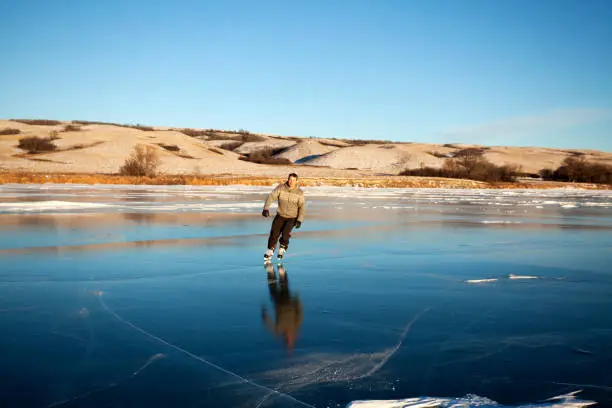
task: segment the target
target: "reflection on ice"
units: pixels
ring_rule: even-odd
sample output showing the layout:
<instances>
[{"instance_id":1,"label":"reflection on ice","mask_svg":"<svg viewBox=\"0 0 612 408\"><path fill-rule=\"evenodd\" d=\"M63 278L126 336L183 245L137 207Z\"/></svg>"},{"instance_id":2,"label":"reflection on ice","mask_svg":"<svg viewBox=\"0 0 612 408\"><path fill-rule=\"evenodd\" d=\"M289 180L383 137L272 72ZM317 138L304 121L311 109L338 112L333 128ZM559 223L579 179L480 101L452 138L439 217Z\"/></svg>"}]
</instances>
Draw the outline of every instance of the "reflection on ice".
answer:
<instances>
[{"instance_id":1,"label":"reflection on ice","mask_svg":"<svg viewBox=\"0 0 612 408\"><path fill-rule=\"evenodd\" d=\"M302 304L299 297L294 293L292 294L289 287L288 275L283 265L278 264L278 278L272 262L269 262L265 265L268 278L268 286L271 299L274 305L275 315L274 321L270 318L266 307L262 306L262 319L266 327L275 335L281 338L288 350L293 350L302 322L303 311Z\"/></svg>"}]
</instances>

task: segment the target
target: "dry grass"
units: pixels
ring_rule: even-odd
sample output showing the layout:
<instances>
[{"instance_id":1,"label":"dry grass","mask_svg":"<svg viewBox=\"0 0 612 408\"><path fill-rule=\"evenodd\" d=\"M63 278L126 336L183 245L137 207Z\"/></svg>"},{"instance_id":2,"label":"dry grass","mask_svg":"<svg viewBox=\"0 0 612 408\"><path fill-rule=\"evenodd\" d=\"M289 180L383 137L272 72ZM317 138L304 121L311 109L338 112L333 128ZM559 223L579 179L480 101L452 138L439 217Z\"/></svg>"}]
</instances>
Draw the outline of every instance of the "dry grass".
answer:
<instances>
[{"instance_id":1,"label":"dry grass","mask_svg":"<svg viewBox=\"0 0 612 408\"><path fill-rule=\"evenodd\" d=\"M106 142L102 141L97 141L87 144L78 144L67 147L63 149L59 149L55 151L57 152L70 151L75 150L79 150L97 146Z\"/></svg>"},{"instance_id":2,"label":"dry grass","mask_svg":"<svg viewBox=\"0 0 612 408\"><path fill-rule=\"evenodd\" d=\"M208 150L215 153L220 155L224 155L225 154L221 151L217 149L209 147Z\"/></svg>"},{"instance_id":3,"label":"dry grass","mask_svg":"<svg viewBox=\"0 0 612 408\"><path fill-rule=\"evenodd\" d=\"M0 184L14 183L31 184L55 183L60 184L90 184L153 185L236 185L271 186L283 181L285 177L258 177L227 175L165 175L154 177L125 176L113 174L80 174L58 173L50 174L26 172L16 172L0 171ZM546 189L551 188L572 187L593 190L611 190L611 186L592 184L555 182L507 183L488 183L469 180L417 177L390 176L384 177L350 178L315 177L300 177L300 183L304 186L349 186L367 188L481 188L486 189L495 188L508 189L523 188Z\"/></svg>"}]
</instances>

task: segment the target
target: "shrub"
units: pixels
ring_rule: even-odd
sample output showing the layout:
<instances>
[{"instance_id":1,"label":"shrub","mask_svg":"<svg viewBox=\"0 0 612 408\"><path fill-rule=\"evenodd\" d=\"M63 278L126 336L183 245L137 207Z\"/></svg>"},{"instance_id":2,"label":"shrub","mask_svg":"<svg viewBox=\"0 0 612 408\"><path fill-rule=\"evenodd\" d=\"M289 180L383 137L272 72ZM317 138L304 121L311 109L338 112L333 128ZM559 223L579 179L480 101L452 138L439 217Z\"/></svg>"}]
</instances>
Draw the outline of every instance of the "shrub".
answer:
<instances>
[{"instance_id":1,"label":"shrub","mask_svg":"<svg viewBox=\"0 0 612 408\"><path fill-rule=\"evenodd\" d=\"M158 145L168 151L175 152L177 152L181 150L177 145L168 145L163 143L159 143Z\"/></svg>"},{"instance_id":2,"label":"shrub","mask_svg":"<svg viewBox=\"0 0 612 408\"><path fill-rule=\"evenodd\" d=\"M468 179L491 182L500 182L498 181L509 182L516 181L516 175L519 167L506 165L504 166L498 166L479 156L466 156L459 158L450 158L445 160L442 168L423 167L418 169L408 169L398 173L401 175L430 177L442 177Z\"/></svg>"},{"instance_id":3,"label":"shrub","mask_svg":"<svg viewBox=\"0 0 612 408\"><path fill-rule=\"evenodd\" d=\"M238 158L241 160L262 164L285 165L292 164L291 160L284 158L280 158L272 157L277 151L282 149L266 149L264 150L260 150L245 156Z\"/></svg>"},{"instance_id":4,"label":"shrub","mask_svg":"<svg viewBox=\"0 0 612 408\"><path fill-rule=\"evenodd\" d=\"M19 134L22 132L18 129L12 128L3 128L5 129L0 129L0 135L14 135Z\"/></svg>"},{"instance_id":5,"label":"shrub","mask_svg":"<svg viewBox=\"0 0 612 408\"><path fill-rule=\"evenodd\" d=\"M222 149L232 151L241 146L245 143L241 141L228 141L228 142L221 144L218 147Z\"/></svg>"},{"instance_id":6,"label":"shrub","mask_svg":"<svg viewBox=\"0 0 612 408\"><path fill-rule=\"evenodd\" d=\"M153 127L140 125L141 124L138 124L134 125L118 125L124 127L131 128L143 131L153 131L155 130Z\"/></svg>"},{"instance_id":7,"label":"shrub","mask_svg":"<svg viewBox=\"0 0 612 408\"><path fill-rule=\"evenodd\" d=\"M208 136L211 132L207 130L202 130L185 128L183 129L176 130L188 136L194 137L203 136Z\"/></svg>"},{"instance_id":8,"label":"shrub","mask_svg":"<svg viewBox=\"0 0 612 408\"><path fill-rule=\"evenodd\" d=\"M281 158L265 157L257 155L250 155L247 157L241 157L238 159L251 162L259 164L280 165L291 165L292 161L286 158Z\"/></svg>"},{"instance_id":9,"label":"shrub","mask_svg":"<svg viewBox=\"0 0 612 408\"><path fill-rule=\"evenodd\" d=\"M66 125L65 125L62 131L63 132L73 132L80 131L82 130L81 126L73 124L68 124Z\"/></svg>"},{"instance_id":10,"label":"shrub","mask_svg":"<svg viewBox=\"0 0 612 408\"><path fill-rule=\"evenodd\" d=\"M356 140L342 139L338 139L344 141L354 146L363 146L369 144L389 144L394 143L394 142L387 140L380 140L370 139Z\"/></svg>"},{"instance_id":11,"label":"shrub","mask_svg":"<svg viewBox=\"0 0 612 408\"><path fill-rule=\"evenodd\" d=\"M448 154L436 152L437 151L433 151L431 152L427 152L431 155L437 158L446 158L451 157Z\"/></svg>"},{"instance_id":12,"label":"shrub","mask_svg":"<svg viewBox=\"0 0 612 408\"><path fill-rule=\"evenodd\" d=\"M95 121L77 120L73 120L72 123L75 124L88 125L92 124L109 125L123 127L136 129L144 131L152 131L156 130L152 127L138 124L134 125L128 124L124 124L109 122Z\"/></svg>"},{"instance_id":13,"label":"shrub","mask_svg":"<svg viewBox=\"0 0 612 408\"><path fill-rule=\"evenodd\" d=\"M45 152L56 151L57 147L53 142L54 139L51 137L43 138L36 136L26 137L19 140L18 148L25 150L30 154Z\"/></svg>"},{"instance_id":14,"label":"shrub","mask_svg":"<svg viewBox=\"0 0 612 408\"><path fill-rule=\"evenodd\" d=\"M260 135L253 134L246 132L247 133L242 132L238 132L241 134L240 140L244 142L258 142L267 140L267 138Z\"/></svg>"},{"instance_id":15,"label":"shrub","mask_svg":"<svg viewBox=\"0 0 612 408\"><path fill-rule=\"evenodd\" d=\"M88 125L92 124L109 125L120 126L119 124L115 123L106 122L96 121L74 120L70 121L74 124Z\"/></svg>"},{"instance_id":16,"label":"shrub","mask_svg":"<svg viewBox=\"0 0 612 408\"><path fill-rule=\"evenodd\" d=\"M466 148L451 153L451 156L459 158L460 157L475 157L482 156L484 153L485 148Z\"/></svg>"},{"instance_id":17,"label":"shrub","mask_svg":"<svg viewBox=\"0 0 612 408\"><path fill-rule=\"evenodd\" d=\"M343 145L334 142L322 141L318 141L321 145L333 147L342 147Z\"/></svg>"},{"instance_id":18,"label":"shrub","mask_svg":"<svg viewBox=\"0 0 612 408\"><path fill-rule=\"evenodd\" d=\"M130 176L141 176L154 177L158 174L161 161L155 149L149 146L137 145L131 155L120 169L120 174Z\"/></svg>"},{"instance_id":19,"label":"shrub","mask_svg":"<svg viewBox=\"0 0 612 408\"><path fill-rule=\"evenodd\" d=\"M48 126L59 125L62 123L59 121L55 120L33 119L11 119L11 121L31 125L43 125Z\"/></svg>"},{"instance_id":20,"label":"shrub","mask_svg":"<svg viewBox=\"0 0 612 408\"><path fill-rule=\"evenodd\" d=\"M612 166L598 163L588 162L584 156L572 154L565 159L561 165L556 170L548 169L541 169L540 176L545 180L573 182L582 182L602 184L612 184Z\"/></svg>"}]
</instances>

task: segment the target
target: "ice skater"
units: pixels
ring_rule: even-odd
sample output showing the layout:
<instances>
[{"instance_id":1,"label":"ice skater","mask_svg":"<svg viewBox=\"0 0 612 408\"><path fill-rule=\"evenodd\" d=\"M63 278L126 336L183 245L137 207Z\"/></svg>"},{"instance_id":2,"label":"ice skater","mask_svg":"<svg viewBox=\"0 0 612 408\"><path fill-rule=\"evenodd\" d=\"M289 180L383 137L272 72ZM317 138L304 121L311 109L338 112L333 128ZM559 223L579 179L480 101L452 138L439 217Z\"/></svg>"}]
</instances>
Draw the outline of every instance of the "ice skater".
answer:
<instances>
[{"instance_id":1,"label":"ice skater","mask_svg":"<svg viewBox=\"0 0 612 408\"><path fill-rule=\"evenodd\" d=\"M278 200L278 209L271 226L268 242L268 249L264 255L264 262L270 262L275 250L277 242L280 236L280 247L277 254L277 259L281 260L287 251L291 234L293 227L300 229L305 213L305 199L303 191L298 187L298 175L292 172L288 177L286 182L279 184L268 196L263 209L262 214L265 218L270 216L269 207L274 201Z\"/></svg>"}]
</instances>

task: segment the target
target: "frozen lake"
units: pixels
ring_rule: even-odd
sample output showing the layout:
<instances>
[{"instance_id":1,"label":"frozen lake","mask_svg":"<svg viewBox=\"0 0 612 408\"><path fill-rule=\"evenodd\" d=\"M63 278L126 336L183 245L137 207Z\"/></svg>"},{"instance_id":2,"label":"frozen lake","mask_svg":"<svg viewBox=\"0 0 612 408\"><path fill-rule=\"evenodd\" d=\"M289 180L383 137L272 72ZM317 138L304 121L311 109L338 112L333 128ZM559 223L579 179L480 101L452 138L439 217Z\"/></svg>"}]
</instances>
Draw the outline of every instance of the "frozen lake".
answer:
<instances>
[{"instance_id":1,"label":"frozen lake","mask_svg":"<svg viewBox=\"0 0 612 408\"><path fill-rule=\"evenodd\" d=\"M306 188L307 206L303 228L295 230L283 266L265 270L263 260L271 218L260 217L263 203L271 187L0 185L0 377L0 407L325 407L366 406L356 401L407 399L401 403L377 403L371 406L518 406L526 404L553 405L546 399L579 391L574 398L612 404L612 192L571 190L486 190ZM556 401L564 407L576 402L571 395ZM286 332L295 337L293 348L287 345Z\"/></svg>"}]
</instances>

